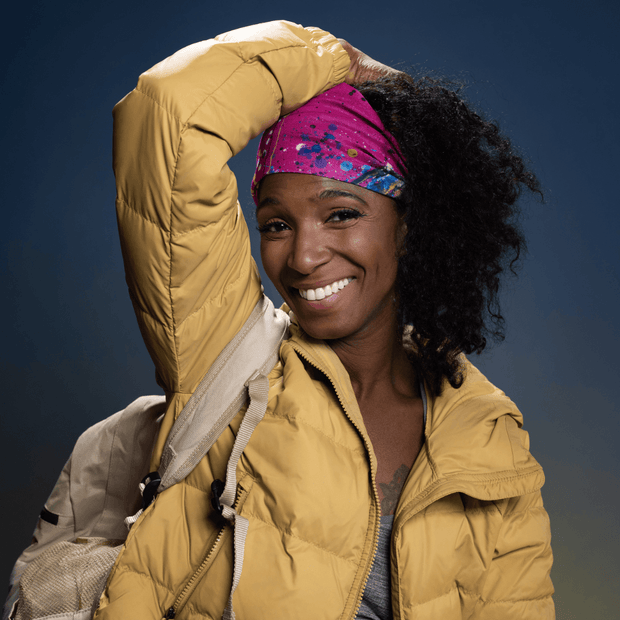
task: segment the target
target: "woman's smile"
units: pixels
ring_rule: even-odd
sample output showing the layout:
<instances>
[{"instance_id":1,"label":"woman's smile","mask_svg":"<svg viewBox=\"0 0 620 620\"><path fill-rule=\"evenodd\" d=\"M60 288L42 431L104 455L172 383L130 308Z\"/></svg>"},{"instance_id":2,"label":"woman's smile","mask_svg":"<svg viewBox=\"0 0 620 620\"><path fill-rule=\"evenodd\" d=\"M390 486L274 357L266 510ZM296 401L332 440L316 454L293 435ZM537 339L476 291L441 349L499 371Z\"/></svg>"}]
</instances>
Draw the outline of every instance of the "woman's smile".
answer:
<instances>
[{"instance_id":1,"label":"woman's smile","mask_svg":"<svg viewBox=\"0 0 620 620\"><path fill-rule=\"evenodd\" d=\"M395 315L394 292L397 270L397 246L401 224L392 199L369 190L344 182L312 175L280 173L265 177L260 186L257 218L261 235L261 254L265 271L289 306L295 313L303 329L314 338L329 339L344 338L367 328L380 316L391 321Z\"/></svg>"},{"instance_id":2,"label":"woman's smile","mask_svg":"<svg viewBox=\"0 0 620 620\"><path fill-rule=\"evenodd\" d=\"M300 296L308 301L319 301L326 298L330 298L338 292L345 288L355 278L345 278L334 282L330 285L322 287L303 289L298 289Z\"/></svg>"}]
</instances>

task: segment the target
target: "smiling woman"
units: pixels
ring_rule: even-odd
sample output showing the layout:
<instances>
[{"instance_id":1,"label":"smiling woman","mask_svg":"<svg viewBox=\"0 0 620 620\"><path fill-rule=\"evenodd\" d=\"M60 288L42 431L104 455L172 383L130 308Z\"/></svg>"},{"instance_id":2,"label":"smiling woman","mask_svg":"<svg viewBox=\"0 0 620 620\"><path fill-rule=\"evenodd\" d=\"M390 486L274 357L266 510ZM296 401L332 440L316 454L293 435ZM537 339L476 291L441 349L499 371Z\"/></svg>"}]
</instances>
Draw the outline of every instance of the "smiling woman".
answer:
<instances>
[{"instance_id":1,"label":"smiling woman","mask_svg":"<svg viewBox=\"0 0 620 620\"><path fill-rule=\"evenodd\" d=\"M117 186L117 212L128 285L140 327L166 395L165 412L145 472L157 472L170 431L204 377L264 299L228 159L263 131L252 190L256 204L264 269L284 299L290 326L261 397L267 409L233 470L228 459L252 413L244 406L192 472L157 496L133 522L93 615L99 620L124 618L355 619L545 619L553 617L549 522L539 493L545 477L531 453L520 410L467 360L465 354L483 350L486 334L499 333L498 284L502 269L517 257L524 241L512 223L520 189L536 189L536 181L495 126L474 113L451 89L430 80L410 78L376 62L325 31L281 21L240 29L184 49L140 76L137 87L115 107L114 164ZM238 525L233 537L220 512L218 482L233 479L235 515L248 524L244 556L237 555ZM59 519L48 506L45 526L49 531Z\"/></svg>"},{"instance_id":2,"label":"smiling woman","mask_svg":"<svg viewBox=\"0 0 620 620\"><path fill-rule=\"evenodd\" d=\"M398 263L397 248L399 230L402 226L392 199L377 193L339 181L317 176L281 173L267 176L261 184L257 217L261 234L261 258L267 275L297 317L305 332L316 339L333 340L376 337L385 339L385 330L395 330L394 290ZM336 292L330 286L336 283ZM342 292L338 284L343 281Z\"/></svg>"}]
</instances>

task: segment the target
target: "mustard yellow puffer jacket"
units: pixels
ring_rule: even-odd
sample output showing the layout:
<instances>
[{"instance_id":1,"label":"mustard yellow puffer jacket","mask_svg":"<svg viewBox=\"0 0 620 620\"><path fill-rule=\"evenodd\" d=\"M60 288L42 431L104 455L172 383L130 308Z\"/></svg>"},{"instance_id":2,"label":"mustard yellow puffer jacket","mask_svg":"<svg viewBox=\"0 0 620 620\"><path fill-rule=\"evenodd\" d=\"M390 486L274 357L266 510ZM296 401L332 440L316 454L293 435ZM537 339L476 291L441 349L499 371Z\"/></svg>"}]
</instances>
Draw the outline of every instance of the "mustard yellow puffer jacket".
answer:
<instances>
[{"instance_id":1,"label":"mustard yellow puffer jacket","mask_svg":"<svg viewBox=\"0 0 620 620\"><path fill-rule=\"evenodd\" d=\"M156 468L170 426L211 364L247 318L261 294L259 275L250 253L249 234L238 203L236 181L226 161L280 116L343 80L350 64L347 54L331 34L283 21L240 29L181 50L142 75L136 88L115 107L114 162L118 193L117 210L129 288L142 333L167 396L168 409L152 459ZM270 378L269 405L238 466L237 510L250 521L242 577L233 600L237 619L354 619L372 563L380 514L375 480L376 460L347 372L328 345L308 338L294 322ZM428 400L425 444L408 477L395 515L392 539L392 598L395 619L553 619L549 522L539 492L544 480L541 468L528 451L528 437L516 406L467 362L467 380L458 391L447 386L441 397ZM111 574L96 617L100 620L220 619L230 591L233 558L232 531L210 507L211 481L224 478L226 464L243 411L187 479L162 493L135 524Z\"/></svg>"}]
</instances>

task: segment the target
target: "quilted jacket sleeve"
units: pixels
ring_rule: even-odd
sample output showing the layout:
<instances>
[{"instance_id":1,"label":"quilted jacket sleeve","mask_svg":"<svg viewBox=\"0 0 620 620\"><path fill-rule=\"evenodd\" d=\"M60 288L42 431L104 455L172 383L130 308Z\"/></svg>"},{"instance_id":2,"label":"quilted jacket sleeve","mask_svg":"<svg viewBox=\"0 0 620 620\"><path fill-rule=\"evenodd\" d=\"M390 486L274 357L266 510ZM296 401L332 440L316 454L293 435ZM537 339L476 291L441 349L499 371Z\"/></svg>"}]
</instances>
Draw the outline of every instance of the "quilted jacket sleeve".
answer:
<instances>
[{"instance_id":1,"label":"quilted jacket sleeve","mask_svg":"<svg viewBox=\"0 0 620 620\"><path fill-rule=\"evenodd\" d=\"M114 168L117 186L117 214L128 287L143 337L156 367L158 380L180 409L224 346L229 342L246 320L260 295L260 279L250 251L248 230L237 201L237 182L226 162L280 116L343 80L349 68L349 56L333 36L321 30L280 21L243 28L182 49L140 76L137 87L114 108Z\"/></svg>"},{"instance_id":2,"label":"quilted jacket sleeve","mask_svg":"<svg viewBox=\"0 0 620 620\"><path fill-rule=\"evenodd\" d=\"M550 577L552 561L551 538L549 518L544 508L540 490L526 495L498 503L504 517L491 566L484 586L479 604L474 617L479 620L520 620L525 618L535 620L551 620L555 618L554 605L552 597L554 590Z\"/></svg>"}]
</instances>

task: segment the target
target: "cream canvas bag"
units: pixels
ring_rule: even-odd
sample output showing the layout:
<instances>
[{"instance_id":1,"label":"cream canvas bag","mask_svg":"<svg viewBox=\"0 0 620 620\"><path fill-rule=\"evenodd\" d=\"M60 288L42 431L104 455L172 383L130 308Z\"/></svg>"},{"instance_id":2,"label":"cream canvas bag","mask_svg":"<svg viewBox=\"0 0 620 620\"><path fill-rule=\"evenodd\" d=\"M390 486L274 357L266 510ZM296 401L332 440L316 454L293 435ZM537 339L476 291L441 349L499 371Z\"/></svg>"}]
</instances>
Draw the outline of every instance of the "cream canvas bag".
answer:
<instances>
[{"instance_id":1,"label":"cream canvas bag","mask_svg":"<svg viewBox=\"0 0 620 620\"><path fill-rule=\"evenodd\" d=\"M121 550L129 529L155 496L186 477L208 451L249 397L249 405L237 435L227 467L226 481L215 490L214 502L235 528L235 556L233 582L224 619L234 619L232 606L233 594L241 574L244 542L249 523L233 509L236 490L236 465L253 431L264 415L267 406L268 374L277 362L281 341L287 337L290 319L283 311L275 309L268 297L262 296L241 330L219 355L173 425L163 450L160 471L145 474L166 404L163 396L144 396L131 403L128 407L91 427L79 438L70 457L41 513L34 535L36 542L25 550L16 562L11 579L11 590L4 609L3 620L85 620L91 618L104 591L109 573Z\"/></svg>"}]
</instances>

